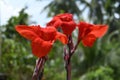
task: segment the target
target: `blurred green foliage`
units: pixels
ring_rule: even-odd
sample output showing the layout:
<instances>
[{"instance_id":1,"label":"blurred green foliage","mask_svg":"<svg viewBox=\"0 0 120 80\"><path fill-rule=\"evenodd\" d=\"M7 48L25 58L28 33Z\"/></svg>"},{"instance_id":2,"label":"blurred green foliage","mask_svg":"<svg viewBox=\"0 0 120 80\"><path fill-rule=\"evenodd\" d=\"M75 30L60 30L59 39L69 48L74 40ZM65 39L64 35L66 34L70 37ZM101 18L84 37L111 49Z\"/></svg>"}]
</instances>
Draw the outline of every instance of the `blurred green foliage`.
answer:
<instances>
[{"instance_id":1,"label":"blurred green foliage","mask_svg":"<svg viewBox=\"0 0 120 80\"><path fill-rule=\"evenodd\" d=\"M109 26L109 32L102 38L97 40L93 47L91 48L85 47L81 44L79 45L77 50L73 56L72 61L72 79L75 80L120 80L120 76L119 78L120 72L120 42L119 44L120 38L120 10L120 1L118 0L90 0L90 2L87 2L87 0L75 0L77 1L71 0L53 0L46 8L45 6L46 10L48 7L49 11L47 15L52 16L60 13L69 12L77 16L79 20L84 20L84 18L80 15L84 14L84 10L88 9L89 16L88 18L90 22L97 23L102 24L100 23L108 24ZM8 80L29 80L31 79L35 64L36 57L32 55L29 41L28 41L19 35L15 30L15 26L19 24L23 24L28 25L29 23L29 15L25 13L25 9L22 9L19 14L18 16L14 16L9 19L7 24L5 25L0 26L1 36L0 34L2 42L0 44L2 45L1 50L2 53L0 57L0 72L6 73L8 76ZM49 54L49 57L45 65L43 79L46 80L65 80L66 74L64 67L63 52L63 45L59 42L57 40ZM77 38L76 34L77 30L73 35L73 39L76 40ZM82 4L84 7L83 9L79 8Z\"/></svg>"},{"instance_id":2,"label":"blurred green foliage","mask_svg":"<svg viewBox=\"0 0 120 80\"><path fill-rule=\"evenodd\" d=\"M1 27L2 31L1 29L1 40L2 40L0 44L2 47L1 51L2 53L0 57L0 72L5 73L7 76L8 80L28 80L26 79L30 80L31 78L35 63L36 58L34 57L33 56L31 53L30 43L25 39L18 34L15 30L15 26L18 25L28 25L29 17L30 16L26 13L25 12L25 8L20 11L18 16L14 16L9 19L7 24L2 26Z\"/></svg>"}]
</instances>

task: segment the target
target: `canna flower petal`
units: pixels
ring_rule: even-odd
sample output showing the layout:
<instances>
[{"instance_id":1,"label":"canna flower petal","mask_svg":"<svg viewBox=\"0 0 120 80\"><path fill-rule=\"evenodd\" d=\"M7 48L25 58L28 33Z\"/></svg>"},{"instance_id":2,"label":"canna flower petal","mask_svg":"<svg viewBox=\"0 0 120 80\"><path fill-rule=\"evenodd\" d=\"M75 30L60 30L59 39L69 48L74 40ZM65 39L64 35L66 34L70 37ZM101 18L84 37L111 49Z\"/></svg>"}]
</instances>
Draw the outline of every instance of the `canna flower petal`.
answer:
<instances>
[{"instance_id":1,"label":"canna flower petal","mask_svg":"<svg viewBox=\"0 0 120 80\"><path fill-rule=\"evenodd\" d=\"M48 24L47 22L47 26L52 26L56 28L60 27L62 23L61 19L60 21L59 18L53 18L53 20L51 20Z\"/></svg>"},{"instance_id":2,"label":"canna flower petal","mask_svg":"<svg viewBox=\"0 0 120 80\"><path fill-rule=\"evenodd\" d=\"M40 57L46 56L50 51L52 47L53 43L46 41L41 40L43 39L37 38L33 40L31 45L32 47L32 52L35 56Z\"/></svg>"},{"instance_id":3,"label":"canna flower petal","mask_svg":"<svg viewBox=\"0 0 120 80\"><path fill-rule=\"evenodd\" d=\"M25 25L19 25L15 27L16 30L19 34L27 39L32 41L33 40L38 37L40 36L36 35L39 33L37 31L41 30L40 29L40 27L36 26L37 27L30 26L32 27L29 27Z\"/></svg>"},{"instance_id":4,"label":"canna flower petal","mask_svg":"<svg viewBox=\"0 0 120 80\"><path fill-rule=\"evenodd\" d=\"M60 40L63 44L67 44L68 42L67 36L61 33L57 32L56 39Z\"/></svg>"},{"instance_id":5,"label":"canna flower petal","mask_svg":"<svg viewBox=\"0 0 120 80\"><path fill-rule=\"evenodd\" d=\"M97 38L93 35L91 34L89 35L88 35L84 38L83 38L82 42L84 46L91 47L92 47L92 46L94 43L96 39Z\"/></svg>"},{"instance_id":6,"label":"canna flower petal","mask_svg":"<svg viewBox=\"0 0 120 80\"><path fill-rule=\"evenodd\" d=\"M76 27L76 23L74 22L72 14L66 13L62 14L60 14L55 16L48 24L47 22L47 26L52 26L56 28L59 28L59 26L62 30L64 34L69 35L71 34Z\"/></svg>"},{"instance_id":7,"label":"canna flower petal","mask_svg":"<svg viewBox=\"0 0 120 80\"><path fill-rule=\"evenodd\" d=\"M62 28L64 34L69 35L71 34L76 27L74 26L76 26L75 22L71 21L69 22L63 22L62 25L61 29Z\"/></svg>"},{"instance_id":8,"label":"canna flower petal","mask_svg":"<svg viewBox=\"0 0 120 80\"><path fill-rule=\"evenodd\" d=\"M85 22L81 22L78 24L79 32L78 39L79 41L82 40L82 42L84 45L85 46L91 47L95 41L97 39L95 38L100 38L101 37L107 32L108 28L108 26L106 25L98 25L90 24ZM87 42L87 40L88 40L88 41Z\"/></svg>"},{"instance_id":9,"label":"canna flower petal","mask_svg":"<svg viewBox=\"0 0 120 80\"><path fill-rule=\"evenodd\" d=\"M108 29L108 26L106 25L94 25L94 29L93 30L90 34L94 34L97 38L99 38L103 36L104 36Z\"/></svg>"},{"instance_id":10,"label":"canna flower petal","mask_svg":"<svg viewBox=\"0 0 120 80\"><path fill-rule=\"evenodd\" d=\"M40 34L39 32L41 38L46 41L51 41L55 40L55 36L57 35L57 30L53 27L48 27L44 28L41 28Z\"/></svg>"}]
</instances>

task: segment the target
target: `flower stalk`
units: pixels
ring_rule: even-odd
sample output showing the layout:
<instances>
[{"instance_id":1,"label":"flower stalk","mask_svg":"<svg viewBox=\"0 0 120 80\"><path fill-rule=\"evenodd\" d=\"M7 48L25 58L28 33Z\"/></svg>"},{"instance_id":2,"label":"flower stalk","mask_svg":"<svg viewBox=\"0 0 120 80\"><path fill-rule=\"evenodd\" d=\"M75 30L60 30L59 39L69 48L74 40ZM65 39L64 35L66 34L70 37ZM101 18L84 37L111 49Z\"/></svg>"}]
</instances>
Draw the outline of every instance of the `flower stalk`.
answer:
<instances>
[{"instance_id":1,"label":"flower stalk","mask_svg":"<svg viewBox=\"0 0 120 80\"><path fill-rule=\"evenodd\" d=\"M67 79L65 80L71 80L71 58L69 58L69 59L65 61L65 67L67 74L67 78L66 76Z\"/></svg>"},{"instance_id":2,"label":"flower stalk","mask_svg":"<svg viewBox=\"0 0 120 80\"><path fill-rule=\"evenodd\" d=\"M47 58L45 57L41 57L43 58L38 58L36 62L36 64L32 78L32 80L42 80L43 73L44 65L46 61Z\"/></svg>"},{"instance_id":3,"label":"flower stalk","mask_svg":"<svg viewBox=\"0 0 120 80\"><path fill-rule=\"evenodd\" d=\"M68 52L65 46L64 49L64 55L65 65L66 73L67 75L66 80L71 80L71 58L75 51L79 43L78 43L74 46L71 34L68 38L68 42L67 46L68 48Z\"/></svg>"}]
</instances>

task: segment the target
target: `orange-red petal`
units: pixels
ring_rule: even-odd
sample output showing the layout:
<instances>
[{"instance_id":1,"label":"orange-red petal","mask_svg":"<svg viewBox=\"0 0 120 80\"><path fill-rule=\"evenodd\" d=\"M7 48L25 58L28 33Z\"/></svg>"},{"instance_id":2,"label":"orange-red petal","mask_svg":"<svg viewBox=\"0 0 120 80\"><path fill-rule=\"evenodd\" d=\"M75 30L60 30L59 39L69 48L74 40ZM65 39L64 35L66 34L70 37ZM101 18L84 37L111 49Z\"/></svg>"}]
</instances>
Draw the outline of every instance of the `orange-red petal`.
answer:
<instances>
[{"instance_id":1,"label":"orange-red petal","mask_svg":"<svg viewBox=\"0 0 120 80\"><path fill-rule=\"evenodd\" d=\"M16 31L22 36L29 40L33 40L37 37L39 37L37 34L37 32L39 32L40 27L37 27L33 26L35 27L31 26L31 27L23 25L19 25L15 27Z\"/></svg>"},{"instance_id":2,"label":"orange-red petal","mask_svg":"<svg viewBox=\"0 0 120 80\"><path fill-rule=\"evenodd\" d=\"M93 35L92 34L88 35L82 39L82 41L83 45L88 47L92 47L96 39L97 38Z\"/></svg>"},{"instance_id":3,"label":"orange-red petal","mask_svg":"<svg viewBox=\"0 0 120 80\"><path fill-rule=\"evenodd\" d=\"M71 22L63 22L61 26L64 34L69 35L71 34L76 27L76 25L74 21L69 21Z\"/></svg>"},{"instance_id":4,"label":"orange-red petal","mask_svg":"<svg viewBox=\"0 0 120 80\"><path fill-rule=\"evenodd\" d=\"M63 13L65 14L60 14L55 16L47 25L47 26L51 26L56 28L61 27L64 34L68 35L72 35L71 34L75 28L76 27L76 23L74 22L72 14L68 13Z\"/></svg>"},{"instance_id":5,"label":"orange-red petal","mask_svg":"<svg viewBox=\"0 0 120 80\"><path fill-rule=\"evenodd\" d=\"M94 29L90 32L90 34L94 34L95 36L99 38L100 37L104 36L104 35L107 31L108 30L108 26L106 25L94 25Z\"/></svg>"},{"instance_id":6,"label":"orange-red petal","mask_svg":"<svg viewBox=\"0 0 120 80\"><path fill-rule=\"evenodd\" d=\"M47 22L47 27L51 26L57 28L61 26L62 22L61 20L54 18L56 19L54 19L48 23Z\"/></svg>"},{"instance_id":7,"label":"orange-red petal","mask_svg":"<svg viewBox=\"0 0 120 80\"><path fill-rule=\"evenodd\" d=\"M52 43L47 41L43 41L42 39L38 38L36 38L36 39L32 41L32 52L35 56L40 57L46 56L50 51L52 47Z\"/></svg>"},{"instance_id":8,"label":"orange-red petal","mask_svg":"<svg viewBox=\"0 0 120 80\"><path fill-rule=\"evenodd\" d=\"M68 22L73 20L73 15L69 13L62 13L64 14L60 14L54 17L57 18L61 19L61 21L65 21Z\"/></svg>"},{"instance_id":9,"label":"orange-red petal","mask_svg":"<svg viewBox=\"0 0 120 80\"><path fill-rule=\"evenodd\" d=\"M44 28L41 28L40 36L43 40L47 41L51 41L55 40L55 35L56 37L57 32L56 28L52 27L48 27Z\"/></svg>"},{"instance_id":10,"label":"orange-red petal","mask_svg":"<svg viewBox=\"0 0 120 80\"><path fill-rule=\"evenodd\" d=\"M97 38L101 37L107 32L108 28L108 26L106 25L99 25L91 24L84 22L80 22L78 25L80 34L84 34L84 36L87 34L94 34Z\"/></svg>"},{"instance_id":11,"label":"orange-red petal","mask_svg":"<svg viewBox=\"0 0 120 80\"><path fill-rule=\"evenodd\" d=\"M63 44L67 44L68 42L67 36L61 33L57 32L56 39L60 40Z\"/></svg>"}]
</instances>

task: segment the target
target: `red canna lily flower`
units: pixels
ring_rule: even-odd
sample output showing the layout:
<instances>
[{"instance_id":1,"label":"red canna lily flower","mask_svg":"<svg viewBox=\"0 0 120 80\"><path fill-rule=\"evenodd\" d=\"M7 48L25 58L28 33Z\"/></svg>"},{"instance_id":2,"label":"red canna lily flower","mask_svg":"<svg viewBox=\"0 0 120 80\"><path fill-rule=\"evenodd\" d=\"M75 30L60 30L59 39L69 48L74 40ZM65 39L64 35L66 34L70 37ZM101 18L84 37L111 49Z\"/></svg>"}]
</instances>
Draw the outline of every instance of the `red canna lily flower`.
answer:
<instances>
[{"instance_id":1,"label":"red canna lily flower","mask_svg":"<svg viewBox=\"0 0 120 80\"><path fill-rule=\"evenodd\" d=\"M69 35L71 34L76 27L76 23L74 22L72 14L68 13L63 13L65 14L60 14L54 17L47 25L48 26L54 26L56 28L61 27L64 34Z\"/></svg>"},{"instance_id":2,"label":"red canna lily flower","mask_svg":"<svg viewBox=\"0 0 120 80\"><path fill-rule=\"evenodd\" d=\"M107 32L108 28L108 26L106 25L98 25L90 24L85 22L81 22L78 24L79 32L79 37L78 35L79 42L81 40L84 46L92 47L92 46L96 39L101 37Z\"/></svg>"},{"instance_id":3,"label":"red canna lily flower","mask_svg":"<svg viewBox=\"0 0 120 80\"><path fill-rule=\"evenodd\" d=\"M39 26L29 26L23 25L19 25L17 26L16 27L16 31L21 35L27 39L31 41L32 51L33 54L38 57L42 57L47 55L50 51L52 47L52 46L56 39L60 40L63 44L67 44L67 39L66 35L63 34L56 31L57 30L53 27L50 27L42 28Z\"/></svg>"}]
</instances>

